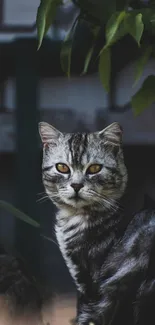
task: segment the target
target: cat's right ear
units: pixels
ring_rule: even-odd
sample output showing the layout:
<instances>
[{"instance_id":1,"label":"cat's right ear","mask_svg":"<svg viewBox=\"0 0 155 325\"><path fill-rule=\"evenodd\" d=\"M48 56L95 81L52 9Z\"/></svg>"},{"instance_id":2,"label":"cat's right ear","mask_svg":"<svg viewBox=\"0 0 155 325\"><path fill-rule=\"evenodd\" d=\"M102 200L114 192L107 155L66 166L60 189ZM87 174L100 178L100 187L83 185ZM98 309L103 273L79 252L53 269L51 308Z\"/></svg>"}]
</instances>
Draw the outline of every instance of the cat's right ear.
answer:
<instances>
[{"instance_id":1,"label":"cat's right ear","mask_svg":"<svg viewBox=\"0 0 155 325\"><path fill-rule=\"evenodd\" d=\"M111 124L107 127L101 131L99 133L100 136L104 138L105 142L106 143L110 143L116 145L120 145L122 142L122 134L123 132L121 126L120 127L119 123L115 122Z\"/></svg>"},{"instance_id":2,"label":"cat's right ear","mask_svg":"<svg viewBox=\"0 0 155 325\"><path fill-rule=\"evenodd\" d=\"M40 122L39 125L39 132L43 145L47 145L51 143L52 144L53 142L53 144L57 142L58 138L63 134L51 125L45 122Z\"/></svg>"}]
</instances>

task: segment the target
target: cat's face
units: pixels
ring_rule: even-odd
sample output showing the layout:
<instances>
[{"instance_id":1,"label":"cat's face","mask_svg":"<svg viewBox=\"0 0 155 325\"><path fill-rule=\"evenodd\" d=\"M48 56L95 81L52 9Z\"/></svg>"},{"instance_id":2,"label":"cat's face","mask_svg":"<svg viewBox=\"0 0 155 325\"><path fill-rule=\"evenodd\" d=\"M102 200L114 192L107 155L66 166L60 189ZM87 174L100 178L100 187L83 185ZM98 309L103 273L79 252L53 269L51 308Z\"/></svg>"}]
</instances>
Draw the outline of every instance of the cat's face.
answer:
<instances>
[{"instance_id":1,"label":"cat's face","mask_svg":"<svg viewBox=\"0 0 155 325\"><path fill-rule=\"evenodd\" d=\"M64 205L76 208L92 207L94 206L101 208L113 206L114 202L122 196L127 182L127 172L124 163L121 145L121 131L120 126L116 123L114 123L102 131L88 134L82 134L78 133L74 134L65 134L60 132L48 124L43 122L39 123L39 129L43 144L43 162L42 166L43 170L43 180L46 192L51 200L58 206Z\"/></svg>"}]
</instances>

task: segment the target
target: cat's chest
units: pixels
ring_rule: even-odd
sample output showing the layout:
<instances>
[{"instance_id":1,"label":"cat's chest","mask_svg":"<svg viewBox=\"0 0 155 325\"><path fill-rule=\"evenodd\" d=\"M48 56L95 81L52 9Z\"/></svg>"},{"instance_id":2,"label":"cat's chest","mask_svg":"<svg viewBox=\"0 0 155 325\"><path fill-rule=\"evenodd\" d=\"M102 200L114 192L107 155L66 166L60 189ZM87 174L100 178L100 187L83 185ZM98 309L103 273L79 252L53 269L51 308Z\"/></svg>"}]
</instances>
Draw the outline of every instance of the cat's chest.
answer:
<instances>
[{"instance_id":1,"label":"cat's chest","mask_svg":"<svg viewBox=\"0 0 155 325\"><path fill-rule=\"evenodd\" d=\"M69 219L66 223L65 220L59 220L56 225L55 228L57 240L61 251L64 258L71 259L75 256L78 255L80 261L80 255L85 252L84 251L83 246L84 242L85 234L88 227L87 223L86 222L82 220L81 216L77 216L73 219ZM88 251L87 248L85 251Z\"/></svg>"},{"instance_id":2,"label":"cat's chest","mask_svg":"<svg viewBox=\"0 0 155 325\"><path fill-rule=\"evenodd\" d=\"M57 219L56 227L55 227L57 238L60 243L60 245L63 245L64 243L68 244L75 241L76 240L78 240L79 236L83 234L85 230L89 228L88 217L86 216L78 215L68 216L63 212L59 212L56 217Z\"/></svg>"},{"instance_id":3,"label":"cat's chest","mask_svg":"<svg viewBox=\"0 0 155 325\"><path fill-rule=\"evenodd\" d=\"M67 221L63 218L58 220L57 225L56 223L55 230L57 239L60 249L61 252L65 260L71 274L77 286L79 286L78 281L78 275L81 270L80 267L80 261L83 259L81 258L84 253L84 251L82 248L83 239L85 231L85 230L88 226L86 220L83 220L81 216L77 216L73 218L71 218ZM79 287L80 292L81 291L81 287Z\"/></svg>"}]
</instances>

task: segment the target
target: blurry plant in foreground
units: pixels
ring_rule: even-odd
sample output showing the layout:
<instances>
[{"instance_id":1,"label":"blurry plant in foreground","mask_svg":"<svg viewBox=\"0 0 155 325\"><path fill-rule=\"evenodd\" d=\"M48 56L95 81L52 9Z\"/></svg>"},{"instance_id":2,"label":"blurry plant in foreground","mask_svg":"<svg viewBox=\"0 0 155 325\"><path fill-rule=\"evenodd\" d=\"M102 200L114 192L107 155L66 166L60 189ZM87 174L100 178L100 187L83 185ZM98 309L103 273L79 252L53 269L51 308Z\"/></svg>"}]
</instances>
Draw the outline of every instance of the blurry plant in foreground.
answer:
<instances>
[{"instance_id":1,"label":"blurry plant in foreground","mask_svg":"<svg viewBox=\"0 0 155 325\"><path fill-rule=\"evenodd\" d=\"M145 66L151 56L155 58L155 4L154 0L113 0L109 1L105 0L41 0L37 12L36 22L38 35L38 49L40 48L43 39L50 27L54 23L57 12L57 9L61 8L69 3L74 4L77 8L78 14L73 19L73 24L63 42L60 57L62 68L68 77L70 76L70 72L72 55L72 46L75 39L77 40L77 30L82 23L84 22L87 26L91 35L92 40L84 61L82 75L87 73L90 63L94 60L98 59L98 68L101 81L106 91L109 92L110 88L111 74L111 56L113 45L118 42L121 49L121 41L126 35L130 35L133 41L133 47L135 41L140 49L135 72L135 86L141 77ZM151 105L155 100L155 75L149 75L145 80L142 86L132 98L131 101L131 105L135 115L140 114L143 110ZM103 40L103 46L96 52L96 45L99 38ZM82 45L79 41L79 52Z\"/></svg>"}]
</instances>

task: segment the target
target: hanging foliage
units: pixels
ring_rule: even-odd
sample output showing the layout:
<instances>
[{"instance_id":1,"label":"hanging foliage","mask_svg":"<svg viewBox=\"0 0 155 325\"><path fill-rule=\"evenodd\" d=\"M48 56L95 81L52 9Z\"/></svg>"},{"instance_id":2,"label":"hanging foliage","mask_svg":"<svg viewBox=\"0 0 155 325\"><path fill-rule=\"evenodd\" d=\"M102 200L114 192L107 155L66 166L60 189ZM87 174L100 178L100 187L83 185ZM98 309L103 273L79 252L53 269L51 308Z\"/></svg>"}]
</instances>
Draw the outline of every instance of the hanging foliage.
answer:
<instances>
[{"instance_id":1,"label":"hanging foliage","mask_svg":"<svg viewBox=\"0 0 155 325\"><path fill-rule=\"evenodd\" d=\"M113 0L109 1L105 0L75 0L73 1L80 11L78 18L77 16L63 43L60 57L62 69L70 77L72 53L72 46L77 27L81 20L84 19L89 27L92 34L92 42L90 47L86 54L85 60L83 66L84 66L82 74L88 73L87 72L95 50L96 42L99 36L101 27L104 29L105 44L98 54L99 70L100 79L106 91L109 92L110 88L111 66L111 49L115 43L121 40L124 36L129 35L133 38L133 42L137 42L137 47L142 47L143 49L142 54L137 61L137 64L135 70L135 81L134 86L138 82L142 75L145 66L151 55L155 55L155 45L150 44L146 44L143 36L146 31L155 41L155 4L152 0L148 1L130 0ZM40 3L37 14L36 22L38 34L38 50L43 42L42 41L48 30L54 21L58 7L65 5L62 0L41 0ZM155 80L153 76L149 76L144 82L140 90L132 97L131 104L136 115L152 104L155 100L154 96L155 90ZM146 101L146 93L149 97Z\"/></svg>"}]
</instances>

